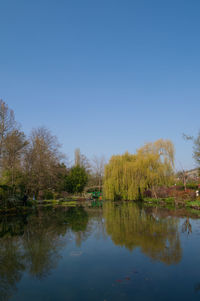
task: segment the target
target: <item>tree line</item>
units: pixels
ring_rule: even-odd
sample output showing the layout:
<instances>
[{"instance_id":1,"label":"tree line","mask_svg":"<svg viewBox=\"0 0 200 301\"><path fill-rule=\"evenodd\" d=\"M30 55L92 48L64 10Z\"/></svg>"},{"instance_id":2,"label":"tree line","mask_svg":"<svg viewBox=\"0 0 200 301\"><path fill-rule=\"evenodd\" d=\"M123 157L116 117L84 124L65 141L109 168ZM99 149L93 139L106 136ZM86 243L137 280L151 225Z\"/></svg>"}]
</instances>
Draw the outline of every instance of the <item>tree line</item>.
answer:
<instances>
[{"instance_id":1,"label":"tree line","mask_svg":"<svg viewBox=\"0 0 200 301\"><path fill-rule=\"evenodd\" d=\"M24 133L18 123L16 122L14 113L4 101L0 99L0 197L1 205L11 205L18 200L26 202L27 199L41 199L58 198L69 193L81 193L87 184L92 185L102 185L102 178L104 162L104 157L95 157L92 163L82 154L78 148L75 152L75 163L71 166L67 166L65 156L61 151L61 146L58 141L56 136L52 135L49 129L44 127L40 127L33 129L28 137Z\"/></svg>"},{"instance_id":2,"label":"tree line","mask_svg":"<svg viewBox=\"0 0 200 301\"><path fill-rule=\"evenodd\" d=\"M61 151L61 146L55 136L46 127L39 127L32 130L29 136L25 135L15 118L13 110L2 100L0 100L0 206L11 206L19 200L26 203L28 199L53 199L64 198L71 194L81 194L87 186L95 189L102 190L106 199L117 200L115 199L132 200L143 198L144 194L147 190L151 190L154 197L157 197L156 192L157 188L163 186L169 186L174 183L174 148L173 143L169 140L160 139L152 143L147 143L133 154L127 152L121 155L116 155L112 156L106 165L104 157L95 157L91 160L81 153L79 148L75 150L75 159L72 165L66 164L65 156ZM194 157L199 167L200 165L200 131L197 138L187 137L187 139L193 140L194 146Z\"/></svg>"}]
</instances>

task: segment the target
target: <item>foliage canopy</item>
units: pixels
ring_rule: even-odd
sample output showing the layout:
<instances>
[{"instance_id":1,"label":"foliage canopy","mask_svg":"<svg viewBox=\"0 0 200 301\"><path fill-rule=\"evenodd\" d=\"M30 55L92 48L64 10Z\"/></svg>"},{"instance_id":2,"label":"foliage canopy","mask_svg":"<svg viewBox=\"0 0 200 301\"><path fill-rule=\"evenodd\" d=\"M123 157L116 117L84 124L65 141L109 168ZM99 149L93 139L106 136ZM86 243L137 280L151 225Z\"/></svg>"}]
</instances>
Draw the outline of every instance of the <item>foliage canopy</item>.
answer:
<instances>
[{"instance_id":1,"label":"foliage canopy","mask_svg":"<svg viewBox=\"0 0 200 301\"><path fill-rule=\"evenodd\" d=\"M117 199L128 200L134 200L141 197L143 193L146 189L151 189L154 191L156 186L169 185L173 178L174 156L174 147L171 141L160 139L153 143L147 143L141 148L137 150L136 154L131 154L127 152L122 155L116 155L112 156L109 162L105 167L104 184L104 193L106 198L113 200Z\"/></svg>"},{"instance_id":2,"label":"foliage canopy","mask_svg":"<svg viewBox=\"0 0 200 301\"><path fill-rule=\"evenodd\" d=\"M67 177L66 178L66 191L70 193L81 193L86 185L88 180L88 176L86 171L85 168L78 165L73 167L72 167Z\"/></svg>"}]
</instances>

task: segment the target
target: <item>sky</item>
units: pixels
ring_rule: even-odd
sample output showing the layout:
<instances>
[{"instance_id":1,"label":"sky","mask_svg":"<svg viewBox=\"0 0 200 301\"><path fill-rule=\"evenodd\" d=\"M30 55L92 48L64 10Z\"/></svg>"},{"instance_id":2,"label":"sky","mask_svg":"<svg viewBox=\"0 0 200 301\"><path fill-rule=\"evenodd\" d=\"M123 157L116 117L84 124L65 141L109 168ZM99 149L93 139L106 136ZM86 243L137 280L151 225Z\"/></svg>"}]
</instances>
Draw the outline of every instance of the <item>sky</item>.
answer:
<instances>
[{"instance_id":1,"label":"sky","mask_svg":"<svg viewBox=\"0 0 200 301\"><path fill-rule=\"evenodd\" d=\"M104 155L108 159L113 154L118 154L128 151L133 153L146 142L154 141L160 138L173 140L176 151L176 169L188 169L196 167L192 155L192 143L181 138L183 133L196 136L200 128L199 116L200 108L200 0L194 0L73 0L0 0L0 97L14 110L16 118L21 124L24 132L28 135L33 127L46 126L57 136L62 145L62 149L72 161L75 148L79 147L82 153L89 157Z\"/></svg>"}]
</instances>

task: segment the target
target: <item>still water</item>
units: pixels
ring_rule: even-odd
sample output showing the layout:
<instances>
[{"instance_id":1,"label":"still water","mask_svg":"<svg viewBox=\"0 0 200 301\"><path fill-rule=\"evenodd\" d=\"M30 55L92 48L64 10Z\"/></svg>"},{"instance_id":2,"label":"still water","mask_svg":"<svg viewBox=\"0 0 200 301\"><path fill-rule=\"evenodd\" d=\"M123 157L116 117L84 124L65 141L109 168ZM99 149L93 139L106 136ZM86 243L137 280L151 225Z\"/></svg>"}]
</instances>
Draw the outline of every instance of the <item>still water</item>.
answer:
<instances>
[{"instance_id":1,"label":"still water","mask_svg":"<svg viewBox=\"0 0 200 301\"><path fill-rule=\"evenodd\" d=\"M171 210L155 208L144 208L131 202L118 203L104 202L103 206L95 207L95 203L84 206L50 208L52 207L40 207L36 212L21 216L0 216L0 300L24 301L57 300L100 300L105 301L116 300L200 300L200 220L197 215L180 210Z\"/></svg>"}]
</instances>

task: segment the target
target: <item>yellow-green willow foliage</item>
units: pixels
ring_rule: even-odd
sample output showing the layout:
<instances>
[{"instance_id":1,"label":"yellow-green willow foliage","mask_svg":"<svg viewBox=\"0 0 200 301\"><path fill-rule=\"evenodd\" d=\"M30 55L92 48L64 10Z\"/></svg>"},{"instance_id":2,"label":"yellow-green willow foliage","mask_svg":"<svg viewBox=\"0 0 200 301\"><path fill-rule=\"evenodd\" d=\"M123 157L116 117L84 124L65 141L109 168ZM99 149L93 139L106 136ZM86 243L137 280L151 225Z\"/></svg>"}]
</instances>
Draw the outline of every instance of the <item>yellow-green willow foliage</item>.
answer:
<instances>
[{"instance_id":1,"label":"yellow-green willow foliage","mask_svg":"<svg viewBox=\"0 0 200 301\"><path fill-rule=\"evenodd\" d=\"M115 245L127 247L126 248L131 251L137 247L140 247L141 251L152 259L161 261L167 264L171 264L178 263L181 259L182 253L178 228L178 220L172 217L163 219L153 214L148 214L144 209L140 209L136 203L130 202L122 202L119 207L116 203L108 201L109 202L104 202L103 209L103 214L105 221L106 232L111 238Z\"/></svg>"},{"instance_id":2,"label":"yellow-green willow foliage","mask_svg":"<svg viewBox=\"0 0 200 301\"><path fill-rule=\"evenodd\" d=\"M145 189L155 189L155 187L163 185L168 185L172 182L173 178L174 156L174 148L172 142L168 140L164 140L160 139L153 143L147 143L141 148L137 150L136 154L131 154L127 152L122 155L116 155L112 156L109 162L105 167L104 184L104 192L105 198L113 200L120 197L123 200L133 200L138 198L139 193L143 193Z\"/></svg>"}]
</instances>

